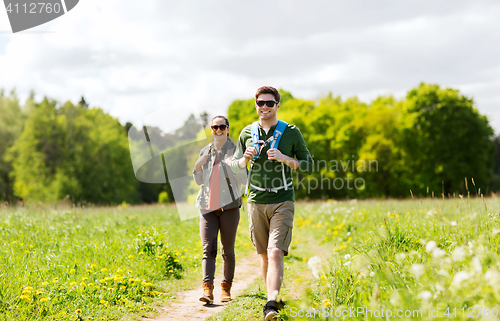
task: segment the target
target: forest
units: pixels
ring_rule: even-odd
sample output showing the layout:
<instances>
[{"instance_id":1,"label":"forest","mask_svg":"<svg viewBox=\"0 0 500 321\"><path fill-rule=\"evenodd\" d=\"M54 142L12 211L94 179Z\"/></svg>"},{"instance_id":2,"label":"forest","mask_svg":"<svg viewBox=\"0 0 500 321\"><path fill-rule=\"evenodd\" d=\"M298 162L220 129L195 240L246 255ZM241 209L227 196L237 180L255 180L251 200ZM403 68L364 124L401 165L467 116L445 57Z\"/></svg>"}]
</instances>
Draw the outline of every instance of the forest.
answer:
<instances>
[{"instance_id":1,"label":"forest","mask_svg":"<svg viewBox=\"0 0 500 321\"><path fill-rule=\"evenodd\" d=\"M296 125L302 133L315 163L313 173L308 176L296 174L296 199L395 198L418 197L456 197L469 194L486 196L500 190L500 137L496 137L487 117L479 113L472 97L466 97L456 89L442 88L436 84L421 83L400 99L390 96L381 96L366 104L356 97L342 98L331 93L316 100L308 100L294 97L289 91L281 90L282 98L278 118ZM67 199L74 203L108 204L133 203L150 203L174 201L168 178L166 184L140 182L134 173L129 148L132 140L140 135L130 122L124 125L98 107L90 107L83 97L78 103L66 102L62 103L49 98L36 102L34 92L22 105L14 90L7 94L2 90L0 96L0 200L8 202L25 201L54 202ZM227 110L232 136L236 139L242 128L257 120L253 97L232 101ZM159 128L149 129L149 137L155 136L165 144L159 148L176 147L176 142L197 137L190 129L201 125L198 117L191 116L174 133L163 133ZM176 169L177 175L190 175L192 158L178 148L176 157L185 165ZM187 185L184 200L195 191Z\"/></svg>"}]
</instances>

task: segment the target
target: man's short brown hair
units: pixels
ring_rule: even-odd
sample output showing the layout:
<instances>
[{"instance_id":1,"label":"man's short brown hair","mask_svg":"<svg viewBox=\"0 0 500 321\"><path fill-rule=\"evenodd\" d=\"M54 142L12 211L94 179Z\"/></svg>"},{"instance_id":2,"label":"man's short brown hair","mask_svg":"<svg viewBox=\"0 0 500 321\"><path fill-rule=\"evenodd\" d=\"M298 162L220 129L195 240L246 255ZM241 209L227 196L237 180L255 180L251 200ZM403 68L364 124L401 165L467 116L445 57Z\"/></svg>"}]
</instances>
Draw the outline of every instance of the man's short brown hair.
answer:
<instances>
[{"instance_id":1,"label":"man's short brown hair","mask_svg":"<svg viewBox=\"0 0 500 321\"><path fill-rule=\"evenodd\" d=\"M255 95L255 99L257 99L259 95L264 94L272 94L277 102L279 103L280 101L281 96L277 89L273 87L269 86L263 86L259 88L258 88L256 93Z\"/></svg>"}]
</instances>

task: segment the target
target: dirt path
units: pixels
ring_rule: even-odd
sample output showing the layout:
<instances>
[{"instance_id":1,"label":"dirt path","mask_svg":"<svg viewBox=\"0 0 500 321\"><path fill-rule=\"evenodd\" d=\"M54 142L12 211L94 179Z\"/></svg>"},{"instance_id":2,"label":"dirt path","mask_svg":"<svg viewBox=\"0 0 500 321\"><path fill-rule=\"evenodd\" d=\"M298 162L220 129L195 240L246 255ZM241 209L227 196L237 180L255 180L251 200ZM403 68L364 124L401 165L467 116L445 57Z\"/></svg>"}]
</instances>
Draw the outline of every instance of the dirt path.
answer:
<instances>
[{"instance_id":1,"label":"dirt path","mask_svg":"<svg viewBox=\"0 0 500 321\"><path fill-rule=\"evenodd\" d=\"M148 319L144 318L143 321L192 320L203 320L224 309L224 304L220 302L219 297L221 293L220 284L220 277L216 276L214 291L214 296L215 300L213 305L206 306L198 300L203 291L201 286L193 290L184 291L177 294L178 300L163 308L162 314L158 317L154 319ZM237 263L231 294L233 299L242 291L248 287L260 274L259 264L260 260L256 254L252 254L251 256Z\"/></svg>"}]
</instances>

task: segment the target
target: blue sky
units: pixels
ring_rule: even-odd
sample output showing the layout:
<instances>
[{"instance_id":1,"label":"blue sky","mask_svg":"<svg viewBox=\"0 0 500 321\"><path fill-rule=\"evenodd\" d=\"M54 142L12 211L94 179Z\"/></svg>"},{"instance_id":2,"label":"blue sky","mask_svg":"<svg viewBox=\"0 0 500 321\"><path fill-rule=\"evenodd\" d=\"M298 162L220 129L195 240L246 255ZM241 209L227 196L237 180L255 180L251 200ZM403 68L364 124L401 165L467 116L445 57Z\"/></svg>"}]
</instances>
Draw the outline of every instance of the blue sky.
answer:
<instances>
[{"instance_id":1,"label":"blue sky","mask_svg":"<svg viewBox=\"0 0 500 321\"><path fill-rule=\"evenodd\" d=\"M0 10L0 87L8 91L14 87L23 100L33 88L38 97L49 96L62 101L70 100L77 102L82 94L92 106L99 106L122 122L136 122L159 109L167 109L172 116L167 119L158 119L156 124L168 129L182 122L190 112L205 110L212 114L223 114L232 100L250 98L260 85L271 85L291 91L295 97L317 99L329 92L344 97L358 96L362 101L369 102L379 95L393 94L399 98L422 81L460 89L463 94L474 97L479 111L488 116L496 134L500 133L500 10L500 3L493 1L287 1L283 0L242 2L230 1L189 1L180 3L171 1L149 0L138 2L83 0L69 13L51 22L19 34L11 34L5 10Z\"/></svg>"}]
</instances>

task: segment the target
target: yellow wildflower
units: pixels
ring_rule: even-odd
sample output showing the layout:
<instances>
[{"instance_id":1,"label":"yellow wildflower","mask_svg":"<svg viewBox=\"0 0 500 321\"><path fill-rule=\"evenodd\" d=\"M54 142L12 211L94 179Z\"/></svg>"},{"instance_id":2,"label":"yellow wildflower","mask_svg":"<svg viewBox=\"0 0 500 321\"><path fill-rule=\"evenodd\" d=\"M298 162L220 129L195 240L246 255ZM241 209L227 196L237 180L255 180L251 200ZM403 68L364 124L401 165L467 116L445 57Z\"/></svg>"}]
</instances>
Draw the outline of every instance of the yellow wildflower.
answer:
<instances>
[{"instance_id":1,"label":"yellow wildflower","mask_svg":"<svg viewBox=\"0 0 500 321\"><path fill-rule=\"evenodd\" d=\"M50 283L45 281L43 283L42 281L42 286L46 286Z\"/></svg>"},{"instance_id":2,"label":"yellow wildflower","mask_svg":"<svg viewBox=\"0 0 500 321\"><path fill-rule=\"evenodd\" d=\"M101 272L103 272L103 273L108 271L107 268L103 268L102 267Z\"/></svg>"},{"instance_id":3,"label":"yellow wildflower","mask_svg":"<svg viewBox=\"0 0 500 321\"><path fill-rule=\"evenodd\" d=\"M28 301L30 301L30 298L28 296L23 294L23 295L20 296L20 299Z\"/></svg>"},{"instance_id":4,"label":"yellow wildflower","mask_svg":"<svg viewBox=\"0 0 500 321\"><path fill-rule=\"evenodd\" d=\"M77 314L81 314L82 312L82 310L80 309L78 309L74 312Z\"/></svg>"},{"instance_id":5,"label":"yellow wildflower","mask_svg":"<svg viewBox=\"0 0 500 321\"><path fill-rule=\"evenodd\" d=\"M45 298L41 298L40 301L41 302L43 302L44 303L49 301L51 299L46 297Z\"/></svg>"}]
</instances>

